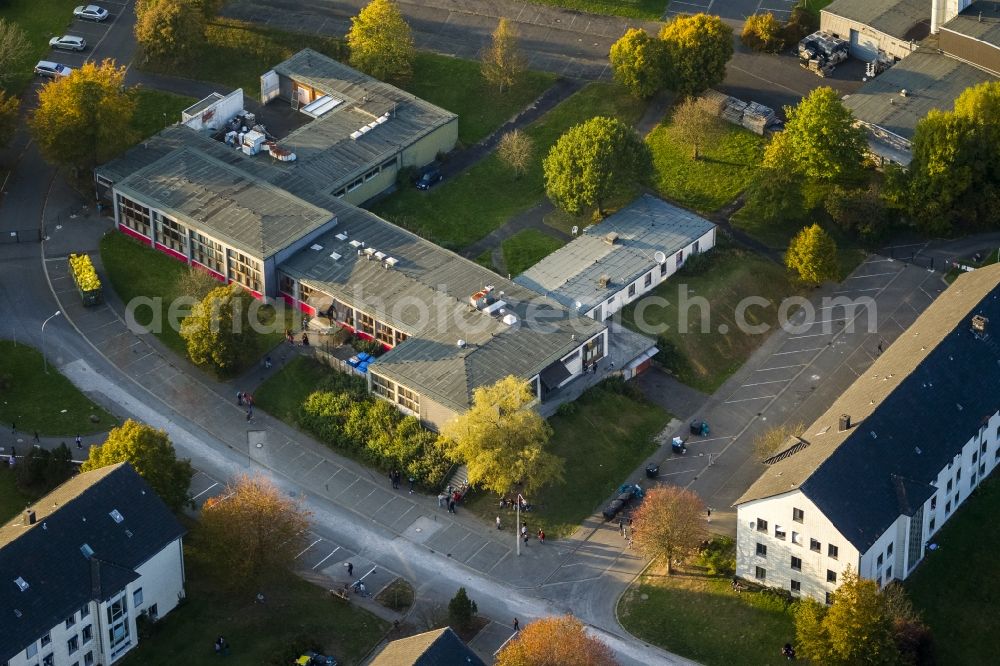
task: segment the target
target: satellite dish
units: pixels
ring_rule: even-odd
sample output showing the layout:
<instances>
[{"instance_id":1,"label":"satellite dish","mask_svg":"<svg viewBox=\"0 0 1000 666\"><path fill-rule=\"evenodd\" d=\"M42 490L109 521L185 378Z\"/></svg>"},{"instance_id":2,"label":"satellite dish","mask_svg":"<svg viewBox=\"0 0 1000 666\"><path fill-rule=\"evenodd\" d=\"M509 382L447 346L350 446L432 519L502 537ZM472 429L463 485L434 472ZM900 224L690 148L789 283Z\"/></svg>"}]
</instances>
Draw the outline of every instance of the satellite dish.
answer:
<instances>
[{"instance_id":1,"label":"satellite dish","mask_svg":"<svg viewBox=\"0 0 1000 666\"><path fill-rule=\"evenodd\" d=\"M583 304L579 301L575 301L575 307L578 309L583 307Z\"/></svg>"},{"instance_id":2,"label":"satellite dish","mask_svg":"<svg viewBox=\"0 0 1000 666\"><path fill-rule=\"evenodd\" d=\"M660 251L656 251L654 254L654 260L659 264L663 264L666 262L667 258L664 252Z\"/></svg>"}]
</instances>

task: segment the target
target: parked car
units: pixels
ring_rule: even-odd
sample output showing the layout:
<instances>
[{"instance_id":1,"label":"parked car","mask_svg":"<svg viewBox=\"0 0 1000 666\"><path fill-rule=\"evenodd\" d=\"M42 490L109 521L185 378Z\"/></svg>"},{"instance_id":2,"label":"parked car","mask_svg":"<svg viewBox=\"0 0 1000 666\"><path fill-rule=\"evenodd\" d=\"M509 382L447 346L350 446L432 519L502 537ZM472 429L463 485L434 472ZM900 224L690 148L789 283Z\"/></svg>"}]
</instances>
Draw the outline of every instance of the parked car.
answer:
<instances>
[{"instance_id":1,"label":"parked car","mask_svg":"<svg viewBox=\"0 0 1000 666\"><path fill-rule=\"evenodd\" d=\"M422 170L422 171L415 181L415 186L421 190L427 190L435 184L441 181L443 178L439 168L435 165L429 165Z\"/></svg>"},{"instance_id":2,"label":"parked car","mask_svg":"<svg viewBox=\"0 0 1000 666\"><path fill-rule=\"evenodd\" d=\"M62 64L49 61L39 61L36 65L34 69L35 74L45 77L53 79L69 76L73 70L67 66Z\"/></svg>"},{"instance_id":3,"label":"parked car","mask_svg":"<svg viewBox=\"0 0 1000 666\"><path fill-rule=\"evenodd\" d=\"M106 20L109 16L108 10L96 5L87 5L85 6L77 6L73 12L75 17L86 20L98 21L98 22Z\"/></svg>"},{"instance_id":4,"label":"parked car","mask_svg":"<svg viewBox=\"0 0 1000 666\"><path fill-rule=\"evenodd\" d=\"M48 41L51 48L75 51L82 51L86 48L87 44L86 40L82 37L70 35L62 35L64 36L54 37Z\"/></svg>"}]
</instances>

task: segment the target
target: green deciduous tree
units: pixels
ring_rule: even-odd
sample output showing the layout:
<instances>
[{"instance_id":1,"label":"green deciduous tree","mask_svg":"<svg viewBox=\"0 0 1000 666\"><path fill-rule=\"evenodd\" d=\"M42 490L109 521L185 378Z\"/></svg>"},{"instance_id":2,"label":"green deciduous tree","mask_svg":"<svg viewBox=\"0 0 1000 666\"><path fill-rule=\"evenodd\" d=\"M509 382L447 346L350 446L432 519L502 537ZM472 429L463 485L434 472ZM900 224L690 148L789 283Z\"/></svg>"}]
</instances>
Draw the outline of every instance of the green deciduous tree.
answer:
<instances>
[{"instance_id":1,"label":"green deciduous tree","mask_svg":"<svg viewBox=\"0 0 1000 666\"><path fill-rule=\"evenodd\" d=\"M878 187L872 184L865 188L847 188L836 185L828 194L825 201L825 208L833 220L842 228L867 240L875 240L885 233L889 221L888 212Z\"/></svg>"},{"instance_id":2,"label":"green deciduous tree","mask_svg":"<svg viewBox=\"0 0 1000 666\"><path fill-rule=\"evenodd\" d=\"M448 615L449 625L459 631L466 631L472 627L473 621L478 612L477 604L469 598L464 587L460 587L454 597L449 601L448 608Z\"/></svg>"},{"instance_id":3,"label":"green deciduous tree","mask_svg":"<svg viewBox=\"0 0 1000 666\"><path fill-rule=\"evenodd\" d=\"M352 25L346 37L350 50L350 64L376 78L383 80L404 80L411 75L414 56L413 42L409 25L405 21L396 3L392 0L373 0L351 19Z\"/></svg>"},{"instance_id":4,"label":"green deciduous tree","mask_svg":"<svg viewBox=\"0 0 1000 666\"><path fill-rule=\"evenodd\" d=\"M190 60L198 50L204 37L205 23L205 11L198 0L138 0L136 7L135 37L146 59L161 63L180 63Z\"/></svg>"},{"instance_id":5,"label":"green deciduous tree","mask_svg":"<svg viewBox=\"0 0 1000 666\"><path fill-rule=\"evenodd\" d=\"M608 117L596 117L568 129L552 147L543 162L543 168L546 192L552 202L570 214L580 214L586 207L596 207L601 214L603 204L613 193L644 179L651 170L651 157L649 148L632 129L617 119Z\"/></svg>"},{"instance_id":6,"label":"green deciduous tree","mask_svg":"<svg viewBox=\"0 0 1000 666\"><path fill-rule=\"evenodd\" d=\"M119 426L111 430L103 444L91 447L88 458L81 467L81 471L87 471L127 461L153 489L164 502L175 511L180 510L189 499L189 488L193 470L189 460L178 460L173 446L165 432L129 419Z\"/></svg>"},{"instance_id":7,"label":"green deciduous tree","mask_svg":"<svg viewBox=\"0 0 1000 666\"><path fill-rule=\"evenodd\" d=\"M497 655L496 666L613 666L617 664L610 648L603 642L587 633L582 623L570 615L559 617L549 617L530 623L514 636Z\"/></svg>"},{"instance_id":8,"label":"green deciduous tree","mask_svg":"<svg viewBox=\"0 0 1000 666\"><path fill-rule=\"evenodd\" d=\"M740 214L773 225L804 222L809 210L803 193L803 183L800 175L784 170L769 168L761 168L745 191L746 207Z\"/></svg>"},{"instance_id":9,"label":"green deciduous tree","mask_svg":"<svg viewBox=\"0 0 1000 666\"><path fill-rule=\"evenodd\" d=\"M201 539L218 576L234 588L246 590L257 590L259 584L273 578L278 578L290 570L301 547L308 524L309 512L304 509L299 500L291 498L264 477L250 477L244 475L229 483L219 498L214 498L204 504L199 529Z\"/></svg>"},{"instance_id":10,"label":"green deciduous tree","mask_svg":"<svg viewBox=\"0 0 1000 666\"><path fill-rule=\"evenodd\" d=\"M497 156L504 164L514 172L516 179L521 176L530 168L534 151L534 140L527 134L518 128L502 134L497 149Z\"/></svg>"},{"instance_id":11,"label":"green deciduous tree","mask_svg":"<svg viewBox=\"0 0 1000 666\"><path fill-rule=\"evenodd\" d=\"M5 91L0 90L0 147L6 146L15 133L18 124L19 104L19 98L12 96L8 96Z\"/></svg>"},{"instance_id":12,"label":"green deciduous tree","mask_svg":"<svg viewBox=\"0 0 1000 666\"><path fill-rule=\"evenodd\" d=\"M193 307L190 314L181 323L180 335L185 340L189 358L198 365L206 365L220 373L235 372L256 355L256 341L250 325L250 315L253 298L237 284L216 287Z\"/></svg>"},{"instance_id":13,"label":"green deciduous tree","mask_svg":"<svg viewBox=\"0 0 1000 666\"><path fill-rule=\"evenodd\" d=\"M752 15L746 19L741 34L741 40L747 47L756 51L775 52L780 51L784 45L784 28L771 12Z\"/></svg>"},{"instance_id":14,"label":"green deciduous tree","mask_svg":"<svg viewBox=\"0 0 1000 666\"><path fill-rule=\"evenodd\" d=\"M649 490L637 510L633 513L634 525L634 542L641 552L651 558L665 558L667 565L668 576L672 574L674 561L693 553L705 538L705 522L706 508L700 498L692 491L675 486L663 486Z\"/></svg>"},{"instance_id":15,"label":"green deciduous tree","mask_svg":"<svg viewBox=\"0 0 1000 666\"><path fill-rule=\"evenodd\" d=\"M515 30L506 18L501 17L497 26L492 35L491 43L481 53L481 73L485 80L491 85L497 88L501 93L515 85L526 68L526 64L519 50Z\"/></svg>"},{"instance_id":16,"label":"green deciduous tree","mask_svg":"<svg viewBox=\"0 0 1000 666\"><path fill-rule=\"evenodd\" d=\"M523 494L528 495L548 483L561 480L564 461L546 450L552 431L546 422L530 405L535 397L529 383L509 375L491 386L477 388L474 393L472 406L464 413L444 426L440 443L449 459L467 464L469 484L503 495L520 482Z\"/></svg>"},{"instance_id":17,"label":"green deciduous tree","mask_svg":"<svg viewBox=\"0 0 1000 666\"><path fill-rule=\"evenodd\" d=\"M125 67L117 67L110 59L98 64L87 62L69 76L43 85L38 95L38 105L29 122L32 133L44 156L50 161L77 169L87 170L116 156L131 144L135 134L130 125L136 106L133 90L124 88Z\"/></svg>"},{"instance_id":18,"label":"green deciduous tree","mask_svg":"<svg viewBox=\"0 0 1000 666\"><path fill-rule=\"evenodd\" d=\"M692 156L695 160L699 159L699 148L720 136L723 128L719 117L715 115L704 100L689 96L679 103L675 108L671 118L671 132L684 143L692 147Z\"/></svg>"},{"instance_id":19,"label":"green deciduous tree","mask_svg":"<svg viewBox=\"0 0 1000 666\"><path fill-rule=\"evenodd\" d=\"M695 15L678 15L661 29L660 36L665 48L667 65L666 71L667 87L685 95L697 95L722 82L725 77L725 68L733 53L732 29L717 16L700 13Z\"/></svg>"},{"instance_id":20,"label":"green deciduous tree","mask_svg":"<svg viewBox=\"0 0 1000 666\"><path fill-rule=\"evenodd\" d=\"M643 29L631 28L613 44L610 50L609 58L615 80L624 86L635 96L641 98L649 98L661 89L665 85L666 54L663 41L653 37Z\"/></svg>"},{"instance_id":21,"label":"green deciduous tree","mask_svg":"<svg viewBox=\"0 0 1000 666\"><path fill-rule=\"evenodd\" d=\"M34 495L45 494L70 478L74 472L71 453L67 445L63 443L53 450L31 447L15 468L15 476L17 485L22 489Z\"/></svg>"},{"instance_id":22,"label":"green deciduous tree","mask_svg":"<svg viewBox=\"0 0 1000 666\"><path fill-rule=\"evenodd\" d=\"M26 60L31 52L31 44L24 30L15 22L0 17L0 81L5 81L18 72L19 68Z\"/></svg>"},{"instance_id":23,"label":"green deciduous tree","mask_svg":"<svg viewBox=\"0 0 1000 666\"><path fill-rule=\"evenodd\" d=\"M816 223L804 228L793 238L785 255L785 265L803 281L810 284L818 285L824 282L838 279L839 271L836 244L829 234Z\"/></svg>"},{"instance_id":24,"label":"green deciduous tree","mask_svg":"<svg viewBox=\"0 0 1000 666\"><path fill-rule=\"evenodd\" d=\"M863 167L867 145L864 131L854 125L854 118L833 89L828 87L821 87L814 90L794 107L786 107L787 122L784 131L774 137L765 150L764 166L774 169L792 169L811 179L829 182L848 182L857 178Z\"/></svg>"}]
</instances>

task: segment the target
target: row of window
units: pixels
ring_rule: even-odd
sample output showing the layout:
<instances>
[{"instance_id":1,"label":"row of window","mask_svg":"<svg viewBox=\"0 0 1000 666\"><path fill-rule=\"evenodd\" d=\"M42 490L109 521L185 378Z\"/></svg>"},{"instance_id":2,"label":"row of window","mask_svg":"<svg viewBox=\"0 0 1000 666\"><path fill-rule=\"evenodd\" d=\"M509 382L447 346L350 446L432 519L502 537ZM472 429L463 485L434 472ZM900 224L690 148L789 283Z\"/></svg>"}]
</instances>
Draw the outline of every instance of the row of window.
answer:
<instances>
[{"instance_id":1,"label":"row of window","mask_svg":"<svg viewBox=\"0 0 1000 666\"><path fill-rule=\"evenodd\" d=\"M119 223L124 226L133 230L147 237L151 237L150 228L150 209L129 199L120 196L118 197L119 207Z\"/></svg>"},{"instance_id":2,"label":"row of window","mask_svg":"<svg viewBox=\"0 0 1000 666\"><path fill-rule=\"evenodd\" d=\"M768 534L769 524L767 520L756 518L756 528L758 532ZM833 559L839 559L839 546L832 544L827 544L827 556ZM787 537L786 531L781 526L776 525L774 529L774 537L784 541ZM810 538L810 550L814 552L822 552L822 546L821 542L814 538ZM796 531L791 531L791 542L796 545L802 545L802 537L800 533ZM798 509L793 509L793 519L797 522L802 522L803 512ZM764 544L758 544L759 547Z\"/></svg>"},{"instance_id":3,"label":"row of window","mask_svg":"<svg viewBox=\"0 0 1000 666\"><path fill-rule=\"evenodd\" d=\"M411 390L392 381L374 374L371 375L372 385L372 389L374 393L394 403L415 414L419 414L419 395Z\"/></svg>"},{"instance_id":4,"label":"row of window","mask_svg":"<svg viewBox=\"0 0 1000 666\"><path fill-rule=\"evenodd\" d=\"M387 161L380 166L374 168L363 175L357 178L349 184L342 188L336 191L333 195L338 198L342 198L346 193L351 192L359 188L362 184L375 178L381 171L395 167L396 163L395 159Z\"/></svg>"},{"instance_id":5,"label":"row of window","mask_svg":"<svg viewBox=\"0 0 1000 666\"><path fill-rule=\"evenodd\" d=\"M406 340L408 336L401 331L381 322L371 315L358 311L344 303L304 284L299 284L299 301L316 308L319 313L369 335L385 345L393 347ZM282 274L279 281L279 292L294 298L295 286L295 280L287 275ZM357 323L354 322L357 315Z\"/></svg>"},{"instance_id":6,"label":"row of window","mask_svg":"<svg viewBox=\"0 0 1000 666\"><path fill-rule=\"evenodd\" d=\"M760 566L755 566L755 578L760 581L765 581L767 576L767 570ZM826 579L828 583L836 584L837 580L837 572L832 570L827 570ZM800 581L792 579L791 582L791 591L796 592L800 591ZM795 570L801 570L801 562L799 568ZM792 558L793 561L798 558Z\"/></svg>"}]
</instances>

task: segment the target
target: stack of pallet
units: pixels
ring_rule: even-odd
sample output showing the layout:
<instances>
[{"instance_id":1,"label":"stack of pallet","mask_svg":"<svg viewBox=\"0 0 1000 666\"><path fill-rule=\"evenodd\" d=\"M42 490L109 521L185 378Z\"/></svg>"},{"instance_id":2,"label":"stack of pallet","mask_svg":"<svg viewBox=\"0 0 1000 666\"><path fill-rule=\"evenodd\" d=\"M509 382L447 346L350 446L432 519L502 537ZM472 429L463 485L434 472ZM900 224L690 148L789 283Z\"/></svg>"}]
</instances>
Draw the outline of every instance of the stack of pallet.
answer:
<instances>
[{"instance_id":1,"label":"stack of pallet","mask_svg":"<svg viewBox=\"0 0 1000 666\"><path fill-rule=\"evenodd\" d=\"M722 118L734 124L741 124L743 115L748 103L730 96L722 112Z\"/></svg>"},{"instance_id":2,"label":"stack of pallet","mask_svg":"<svg viewBox=\"0 0 1000 666\"><path fill-rule=\"evenodd\" d=\"M775 118L775 113L771 108L755 102L750 102L745 108L742 119L742 126L758 134L763 135L766 127Z\"/></svg>"}]
</instances>

